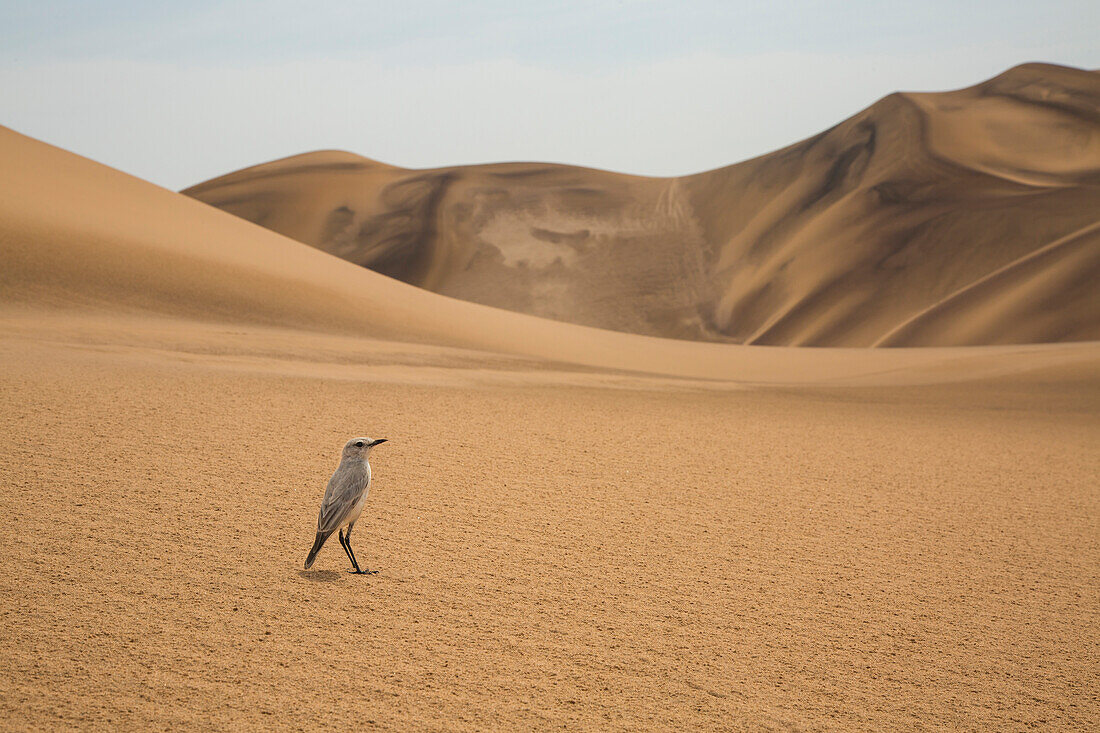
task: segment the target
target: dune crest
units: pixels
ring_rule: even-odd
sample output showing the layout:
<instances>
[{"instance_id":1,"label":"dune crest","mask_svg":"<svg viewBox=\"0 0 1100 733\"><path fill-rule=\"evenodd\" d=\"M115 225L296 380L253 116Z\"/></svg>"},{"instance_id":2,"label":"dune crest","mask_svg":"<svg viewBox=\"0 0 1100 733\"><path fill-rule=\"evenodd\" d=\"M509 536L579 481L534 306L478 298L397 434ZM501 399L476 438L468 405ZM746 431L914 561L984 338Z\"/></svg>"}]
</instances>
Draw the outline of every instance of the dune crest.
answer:
<instances>
[{"instance_id":1,"label":"dune crest","mask_svg":"<svg viewBox=\"0 0 1100 733\"><path fill-rule=\"evenodd\" d=\"M183 193L302 242L408 283L452 297L577 324L655 336L750 344L822 346L978 345L1100 339L1100 302L1076 288L1069 296L1053 286L1062 276L1046 256L1026 268L1034 286L1012 285L1019 297L987 295L978 311L958 301L952 311L917 331L901 327L931 308L1017 261L1100 221L1100 73L1043 64L1024 64L976 86L948 93L894 93L818 136L753 160L690 176L662 180L561 165L516 163L408 170L333 151L301 155L246 169L194 186ZM1081 281L1100 277L1100 251L1087 246L1073 260Z\"/></svg>"}]
</instances>

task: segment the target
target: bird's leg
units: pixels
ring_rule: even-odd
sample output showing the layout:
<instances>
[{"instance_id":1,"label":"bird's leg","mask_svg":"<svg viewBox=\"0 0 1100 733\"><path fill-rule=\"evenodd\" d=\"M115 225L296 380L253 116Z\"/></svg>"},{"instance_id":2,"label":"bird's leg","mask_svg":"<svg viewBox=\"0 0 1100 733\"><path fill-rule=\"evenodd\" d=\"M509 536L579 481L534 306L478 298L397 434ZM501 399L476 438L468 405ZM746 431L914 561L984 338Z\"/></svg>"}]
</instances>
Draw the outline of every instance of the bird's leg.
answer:
<instances>
[{"instance_id":1,"label":"bird's leg","mask_svg":"<svg viewBox=\"0 0 1100 733\"><path fill-rule=\"evenodd\" d=\"M338 538L343 549L351 561L355 566L355 560L351 552L344 535L342 530L338 530Z\"/></svg>"},{"instance_id":2,"label":"bird's leg","mask_svg":"<svg viewBox=\"0 0 1100 733\"><path fill-rule=\"evenodd\" d=\"M350 544L350 535L353 524L349 524L346 536L343 540L346 549L355 569L352 573L359 574L377 574L378 571L365 570L365 571L361 570L354 556L354 554Z\"/></svg>"},{"instance_id":3,"label":"bird's leg","mask_svg":"<svg viewBox=\"0 0 1100 733\"><path fill-rule=\"evenodd\" d=\"M346 537L342 530L338 531L339 540L354 568L351 572L357 574L363 574L358 565L350 545L350 526Z\"/></svg>"}]
</instances>

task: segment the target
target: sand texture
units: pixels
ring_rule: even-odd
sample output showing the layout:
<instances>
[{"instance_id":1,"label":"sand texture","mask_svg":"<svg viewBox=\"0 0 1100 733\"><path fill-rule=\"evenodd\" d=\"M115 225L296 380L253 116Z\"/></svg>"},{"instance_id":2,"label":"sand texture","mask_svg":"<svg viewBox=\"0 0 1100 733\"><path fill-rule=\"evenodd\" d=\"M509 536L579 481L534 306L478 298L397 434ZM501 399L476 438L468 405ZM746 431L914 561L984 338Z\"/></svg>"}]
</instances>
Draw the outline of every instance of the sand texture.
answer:
<instances>
[{"instance_id":1,"label":"sand texture","mask_svg":"<svg viewBox=\"0 0 1100 733\"><path fill-rule=\"evenodd\" d=\"M1100 72L1029 63L973 87L947 93L894 93L818 136L759 158L700 174L668 179L646 178L561 165L516 163L409 171L336 150L300 155L238 171L189 188L183 193L314 247L425 289L482 304L589 326L654 336L749 344L828 346L936 346L1100 340L1100 300L1093 295L1100 273Z\"/></svg>"},{"instance_id":2,"label":"sand texture","mask_svg":"<svg viewBox=\"0 0 1100 733\"><path fill-rule=\"evenodd\" d=\"M890 343L962 343L994 333L1000 345L878 349L794 348L674 340L599 329L485 306L398 281L201 203L0 127L0 522L6 567L0 581L0 729L65 729L730 730L1095 729L1100 726L1100 342L1031 343L1070 321L1045 310L1049 328L1025 303L1049 276L1092 305L1071 283L1078 268L1095 261L1095 233L1084 225L1007 258L966 287L860 333ZM357 557L379 575L352 577L337 543L324 547L312 571L302 571L324 485L348 436L388 437L373 454L374 485L356 533Z\"/></svg>"},{"instance_id":3,"label":"sand texture","mask_svg":"<svg viewBox=\"0 0 1100 733\"><path fill-rule=\"evenodd\" d=\"M87 324L74 339L40 323L33 336L3 339L0 391L19 396L2 411L2 523L8 570L0 579L1 727L179 728L607 729L1057 729L1094 730L1100 722L1098 459L1100 397L1095 382L844 390L706 389L549 373L505 365L434 368L417 357L382 375L325 374L324 367L270 355L279 337L250 329L257 353L220 355L191 342L233 335L181 323L152 346L119 346ZM391 439L373 453L374 485L357 533L357 556L379 575L356 578L335 542L322 550L312 572L299 570L312 540L320 494L346 437L368 431Z\"/></svg>"}]
</instances>

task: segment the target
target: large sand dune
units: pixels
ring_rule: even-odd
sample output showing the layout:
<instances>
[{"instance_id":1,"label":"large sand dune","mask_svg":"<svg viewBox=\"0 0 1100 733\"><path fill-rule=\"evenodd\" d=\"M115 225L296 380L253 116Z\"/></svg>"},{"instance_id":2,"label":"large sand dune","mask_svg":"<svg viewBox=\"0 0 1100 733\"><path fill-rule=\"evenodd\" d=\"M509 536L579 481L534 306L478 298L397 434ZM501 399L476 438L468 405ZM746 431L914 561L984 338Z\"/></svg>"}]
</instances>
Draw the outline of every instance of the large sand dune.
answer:
<instances>
[{"instance_id":1,"label":"large sand dune","mask_svg":"<svg viewBox=\"0 0 1100 733\"><path fill-rule=\"evenodd\" d=\"M1090 228L1100 220L1100 73L1029 63L971 88L944 94L893 94L821 135L760 158L701 174L671 179L644 178L568 166L522 163L408 171L339 151L305 154L246 169L192 187L183 192L267 228L414 285L458 298L569 322L647 335L756 344L832 346L994 344L1100 339L1100 302L1090 286L1100 279L1100 252Z\"/></svg>"},{"instance_id":2,"label":"large sand dune","mask_svg":"<svg viewBox=\"0 0 1100 733\"><path fill-rule=\"evenodd\" d=\"M1100 550L1097 537L1100 343L909 349L799 349L676 341L595 329L455 300L391 279L196 201L0 128L0 530L5 554L0 593L0 729L599 729L1097 729ZM1007 262L957 295L940 297L881 338L922 341L961 327L955 313L976 313L982 334L1007 329L1042 272L1072 274L1089 252L1091 230L1079 229ZM313 538L318 500L345 438L363 433L390 438L374 455L375 482L357 534L357 556L380 575L349 577L338 547L325 547L310 573L299 569Z\"/></svg>"},{"instance_id":3,"label":"large sand dune","mask_svg":"<svg viewBox=\"0 0 1100 733\"><path fill-rule=\"evenodd\" d=\"M217 322L263 324L506 353L578 365L696 378L772 383L933 381L968 378L1093 359L1096 351L1091 345L1054 348L1014 347L997 350L946 349L901 353L839 349L809 352L678 341L604 331L523 315L443 297L351 264L164 189L7 130L1 130L0 151L5 161L0 217L4 247L0 255L0 300L12 304L151 313Z\"/></svg>"}]
</instances>

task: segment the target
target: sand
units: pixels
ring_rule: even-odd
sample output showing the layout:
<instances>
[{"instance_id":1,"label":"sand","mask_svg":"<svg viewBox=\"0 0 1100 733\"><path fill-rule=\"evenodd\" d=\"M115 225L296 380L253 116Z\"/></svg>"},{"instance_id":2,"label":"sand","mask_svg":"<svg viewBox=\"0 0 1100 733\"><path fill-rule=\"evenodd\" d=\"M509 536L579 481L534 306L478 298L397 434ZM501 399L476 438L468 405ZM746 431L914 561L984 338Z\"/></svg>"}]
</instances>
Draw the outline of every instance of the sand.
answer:
<instances>
[{"instance_id":1,"label":"sand","mask_svg":"<svg viewBox=\"0 0 1100 733\"><path fill-rule=\"evenodd\" d=\"M6 729L315 728L445 729L1011 729L1029 726L1089 730L1100 726L1100 571L1099 342L912 349L799 349L677 341L587 328L456 300L385 277L210 207L9 131L0 134L0 405L0 522L7 569L0 577L0 726ZM356 534L357 556L379 575L351 577L336 545L323 549L312 572L302 571L323 489L345 438L361 433L390 439L373 453L375 484Z\"/></svg>"},{"instance_id":2,"label":"sand","mask_svg":"<svg viewBox=\"0 0 1100 733\"><path fill-rule=\"evenodd\" d=\"M421 288L461 299L572 323L639 334L694 340L788 346L946 346L1100 340L1100 300L1093 295L1100 273L1096 228L1100 214L1100 73L1045 64L1025 64L973 87L946 93L895 93L817 136L756 159L694 175L659 180L562 165L519 163L408 170L336 150L300 155L238 171L191 187L183 193L274 231Z\"/></svg>"},{"instance_id":3,"label":"sand","mask_svg":"<svg viewBox=\"0 0 1100 733\"><path fill-rule=\"evenodd\" d=\"M440 366L422 354L385 356L391 371L359 377L276 355L281 335L242 327L240 335L185 323L161 323L157 332L173 347L125 345L86 322L77 339L49 328L13 336L8 323L0 352L3 493L0 506L8 569L0 582L2 727L361 727L466 730L534 728L909 729L918 727L1094 729L1100 721L1098 466L1098 383L1051 374L1029 381L901 388L717 388L586 372L565 374L506 363ZM345 437L363 432L390 437L374 454L375 481L366 516L356 527L358 558L380 575L351 577L337 545L323 549L312 572L299 570L312 538L318 500ZM253 345L226 355L209 352L219 337Z\"/></svg>"}]
</instances>

